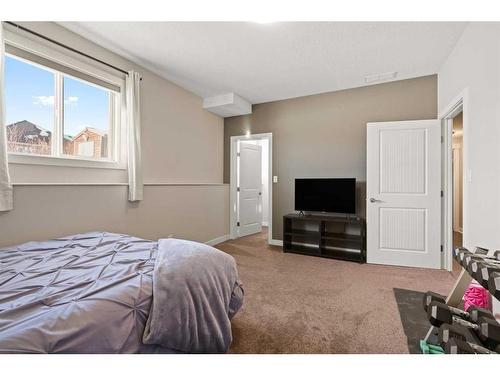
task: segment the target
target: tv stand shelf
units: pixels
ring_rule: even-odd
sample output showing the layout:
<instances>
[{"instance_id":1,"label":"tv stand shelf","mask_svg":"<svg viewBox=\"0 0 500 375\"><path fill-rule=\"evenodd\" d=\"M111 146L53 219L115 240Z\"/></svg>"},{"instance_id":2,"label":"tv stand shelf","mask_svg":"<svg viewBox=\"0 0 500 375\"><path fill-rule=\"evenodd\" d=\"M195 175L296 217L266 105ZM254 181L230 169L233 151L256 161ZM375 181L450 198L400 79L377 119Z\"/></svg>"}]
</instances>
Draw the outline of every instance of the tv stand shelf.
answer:
<instances>
[{"instance_id":1,"label":"tv stand shelf","mask_svg":"<svg viewBox=\"0 0 500 375\"><path fill-rule=\"evenodd\" d=\"M355 216L336 216L318 215L288 214L283 217L283 251L287 252L353 261L364 262L366 253L366 237L365 222L362 218Z\"/></svg>"}]
</instances>

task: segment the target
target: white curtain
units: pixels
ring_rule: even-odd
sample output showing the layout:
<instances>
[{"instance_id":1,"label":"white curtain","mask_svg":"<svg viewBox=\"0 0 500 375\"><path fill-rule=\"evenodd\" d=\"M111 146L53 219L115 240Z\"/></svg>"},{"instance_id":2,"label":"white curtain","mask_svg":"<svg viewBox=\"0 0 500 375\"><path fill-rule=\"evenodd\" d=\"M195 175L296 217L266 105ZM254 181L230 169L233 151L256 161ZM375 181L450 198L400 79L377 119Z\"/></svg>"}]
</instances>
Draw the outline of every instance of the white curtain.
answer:
<instances>
[{"instance_id":1,"label":"white curtain","mask_svg":"<svg viewBox=\"0 0 500 375\"><path fill-rule=\"evenodd\" d=\"M143 199L142 163L141 160L141 133L140 110L140 77L138 73L130 70L126 79L126 109L128 141L128 168L129 190L129 201L139 201Z\"/></svg>"},{"instance_id":2,"label":"white curtain","mask_svg":"<svg viewBox=\"0 0 500 375\"><path fill-rule=\"evenodd\" d=\"M13 192L8 169L7 148L7 139L5 123L5 105L4 82L4 50L3 27L0 21L0 211L7 211L13 209Z\"/></svg>"}]
</instances>

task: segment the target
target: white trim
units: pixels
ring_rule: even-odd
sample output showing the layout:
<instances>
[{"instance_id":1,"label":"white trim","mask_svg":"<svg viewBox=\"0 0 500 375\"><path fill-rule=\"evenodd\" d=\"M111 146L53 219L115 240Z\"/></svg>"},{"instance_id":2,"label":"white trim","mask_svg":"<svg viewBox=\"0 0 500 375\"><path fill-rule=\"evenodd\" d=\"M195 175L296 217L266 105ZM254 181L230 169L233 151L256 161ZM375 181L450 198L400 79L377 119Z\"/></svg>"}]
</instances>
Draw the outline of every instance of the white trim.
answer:
<instances>
[{"instance_id":1,"label":"white trim","mask_svg":"<svg viewBox=\"0 0 500 375\"><path fill-rule=\"evenodd\" d=\"M268 184L269 204L268 215L269 219L268 228L268 244L272 244L273 239L272 234L272 229L273 215L272 211L273 203L272 197L273 187L273 174L272 170L273 160L272 150L273 148L272 133L260 133L258 134L253 134L238 136L231 136L230 141L230 222L230 238L233 239L237 238L237 228L236 224L237 220L236 209L236 191L237 187L236 181L237 177L236 173L236 163L237 141L246 140L255 140L268 139Z\"/></svg>"},{"instance_id":2,"label":"white trim","mask_svg":"<svg viewBox=\"0 0 500 375\"><path fill-rule=\"evenodd\" d=\"M465 88L446 106L444 110L442 110L439 114L438 119L443 119L455 116L461 111L460 108L463 104L468 98L468 88Z\"/></svg>"},{"instance_id":3,"label":"white trim","mask_svg":"<svg viewBox=\"0 0 500 375\"><path fill-rule=\"evenodd\" d=\"M88 182L74 183L70 182L52 183L23 182L18 183L14 182L11 184L14 186L128 186L128 183L122 182L124 183L116 182L118 183L108 182L101 183L97 182ZM230 184L218 183L178 183L156 182L145 182L144 185L147 186L227 186Z\"/></svg>"},{"instance_id":4,"label":"white trim","mask_svg":"<svg viewBox=\"0 0 500 375\"><path fill-rule=\"evenodd\" d=\"M452 136L452 123L451 119L459 113L463 112L463 131L462 158L463 162L462 167L463 171L462 190L462 216L464 220L462 224L463 230L462 242L465 247L467 244L467 224L465 218L467 218L468 210L467 192L468 188L466 180L468 161L467 157L468 143L468 112L469 101L468 88L465 88L440 112L439 117L443 123L443 158L442 162L443 170L443 228L442 230L443 250L442 268L452 272L453 264L453 194L452 151L453 147Z\"/></svg>"},{"instance_id":5,"label":"white trim","mask_svg":"<svg viewBox=\"0 0 500 375\"><path fill-rule=\"evenodd\" d=\"M264 221L260 224L264 227L268 227L269 226L269 222L268 221Z\"/></svg>"},{"instance_id":6,"label":"white trim","mask_svg":"<svg viewBox=\"0 0 500 375\"><path fill-rule=\"evenodd\" d=\"M144 182L144 185L151 186L229 186L229 184L223 183L188 183L190 182L185 183L181 182L172 182L174 183L166 182Z\"/></svg>"},{"instance_id":7,"label":"white trim","mask_svg":"<svg viewBox=\"0 0 500 375\"><path fill-rule=\"evenodd\" d=\"M214 246L221 243L228 241L230 239L230 235L228 234L225 235L211 240L205 242L205 244L210 246Z\"/></svg>"},{"instance_id":8,"label":"white trim","mask_svg":"<svg viewBox=\"0 0 500 375\"><path fill-rule=\"evenodd\" d=\"M272 239L269 241L269 245L277 246L281 246L282 248L283 244L283 241L281 240Z\"/></svg>"},{"instance_id":9,"label":"white trim","mask_svg":"<svg viewBox=\"0 0 500 375\"><path fill-rule=\"evenodd\" d=\"M58 71L53 71L55 83L54 100L54 128L52 134L51 141L52 145L51 156L59 158L63 155L64 131L64 95L63 84L64 76Z\"/></svg>"},{"instance_id":10,"label":"white trim","mask_svg":"<svg viewBox=\"0 0 500 375\"><path fill-rule=\"evenodd\" d=\"M41 165L63 167L94 168L126 170L126 165L122 162L117 162L104 159L88 159L80 157L62 156L61 157L48 155L37 155L14 153L8 153L8 160L9 164L18 164Z\"/></svg>"},{"instance_id":11,"label":"white trim","mask_svg":"<svg viewBox=\"0 0 500 375\"><path fill-rule=\"evenodd\" d=\"M442 188L443 192L442 203L442 232L441 236L443 248L442 261L442 268L452 272L452 265L453 261L451 257L453 252L449 251L453 246L453 231L448 229L453 222L453 170L452 162L446 161L453 158L449 148L452 147L452 120L448 118L441 118L442 124L442 135L443 139L442 148Z\"/></svg>"}]
</instances>

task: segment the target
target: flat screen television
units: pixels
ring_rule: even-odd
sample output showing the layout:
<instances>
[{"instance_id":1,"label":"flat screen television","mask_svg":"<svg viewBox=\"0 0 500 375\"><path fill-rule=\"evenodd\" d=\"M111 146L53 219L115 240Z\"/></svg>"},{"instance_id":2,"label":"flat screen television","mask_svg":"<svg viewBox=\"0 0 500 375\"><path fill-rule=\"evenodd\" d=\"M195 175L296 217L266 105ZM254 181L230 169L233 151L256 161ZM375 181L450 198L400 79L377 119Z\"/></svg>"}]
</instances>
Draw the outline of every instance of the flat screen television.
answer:
<instances>
[{"instance_id":1,"label":"flat screen television","mask_svg":"<svg viewBox=\"0 0 500 375\"><path fill-rule=\"evenodd\" d=\"M355 200L356 178L303 178L299 179L295 179L295 211L310 211L339 213L355 213Z\"/></svg>"}]
</instances>

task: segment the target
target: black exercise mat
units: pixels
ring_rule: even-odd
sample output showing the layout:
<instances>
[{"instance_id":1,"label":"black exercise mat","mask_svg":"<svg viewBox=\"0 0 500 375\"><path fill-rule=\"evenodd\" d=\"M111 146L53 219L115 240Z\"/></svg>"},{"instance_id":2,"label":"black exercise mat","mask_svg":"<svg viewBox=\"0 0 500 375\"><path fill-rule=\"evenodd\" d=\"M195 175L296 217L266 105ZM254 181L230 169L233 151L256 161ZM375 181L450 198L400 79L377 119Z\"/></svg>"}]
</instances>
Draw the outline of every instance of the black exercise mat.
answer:
<instances>
[{"instance_id":1,"label":"black exercise mat","mask_svg":"<svg viewBox=\"0 0 500 375\"><path fill-rule=\"evenodd\" d=\"M428 320L422 304L424 293L416 291L396 288L393 288L396 301L399 311L404 332L407 338L409 352L413 354L421 353L420 344L420 340L424 339L428 331L431 326ZM428 341L434 341L433 337Z\"/></svg>"}]
</instances>

